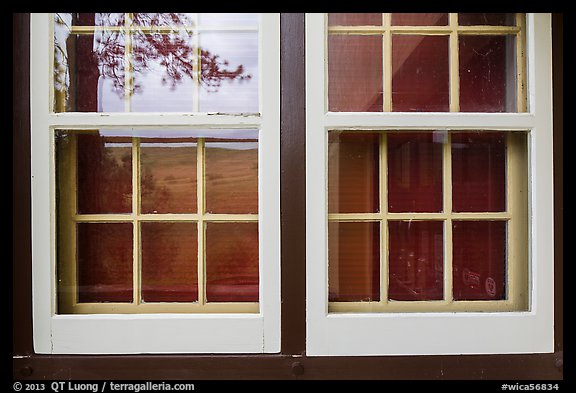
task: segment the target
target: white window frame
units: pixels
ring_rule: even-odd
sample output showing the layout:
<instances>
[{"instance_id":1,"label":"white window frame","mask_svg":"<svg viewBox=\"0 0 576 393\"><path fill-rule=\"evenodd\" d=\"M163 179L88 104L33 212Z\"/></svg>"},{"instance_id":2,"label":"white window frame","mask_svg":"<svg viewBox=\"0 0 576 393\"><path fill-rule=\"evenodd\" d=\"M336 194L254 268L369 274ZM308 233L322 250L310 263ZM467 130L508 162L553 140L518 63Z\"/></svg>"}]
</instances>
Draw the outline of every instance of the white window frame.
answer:
<instances>
[{"instance_id":1,"label":"white window frame","mask_svg":"<svg viewBox=\"0 0 576 393\"><path fill-rule=\"evenodd\" d=\"M53 56L53 30L51 14L31 14L31 145L33 324L34 349L36 353L47 354L207 353L276 353L280 351L280 136L280 14L261 14L259 35L260 115L234 115L211 113L51 113ZM259 129L259 249L260 261L259 312L252 314L123 314L57 315L56 310L56 221L54 135L55 129L96 129L104 127L124 127L128 129L195 128L205 129L238 127Z\"/></svg>"},{"instance_id":2,"label":"white window frame","mask_svg":"<svg viewBox=\"0 0 576 393\"><path fill-rule=\"evenodd\" d=\"M479 354L544 353L553 352L554 338L553 313L554 305L553 288L554 235L553 218L552 71L551 14L527 14L526 29L526 45L528 96L528 113L343 113L327 112L327 19L325 14L306 14L306 227L307 354L311 356ZM529 206L528 211L529 235L529 312L422 312L374 313L328 313L327 223L327 132L332 129L369 130L477 130L527 131L528 145Z\"/></svg>"}]
</instances>

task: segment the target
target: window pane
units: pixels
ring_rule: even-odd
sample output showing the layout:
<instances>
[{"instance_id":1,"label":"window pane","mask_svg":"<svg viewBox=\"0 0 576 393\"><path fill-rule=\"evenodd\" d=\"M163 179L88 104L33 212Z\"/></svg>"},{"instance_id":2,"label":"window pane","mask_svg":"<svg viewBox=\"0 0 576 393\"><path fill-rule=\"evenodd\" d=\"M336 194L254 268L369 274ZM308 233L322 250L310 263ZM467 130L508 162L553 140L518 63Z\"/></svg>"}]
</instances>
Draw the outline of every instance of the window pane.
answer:
<instances>
[{"instance_id":1,"label":"window pane","mask_svg":"<svg viewBox=\"0 0 576 393\"><path fill-rule=\"evenodd\" d=\"M506 151L505 132L486 132L478 133L468 132L452 134L452 169L453 211L458 212L497 212L506 210Z\"/></svg>"},{"instance_id":2,"label":"window pane","mask_svg":"<svg viewBox=\"0 0 576 393\"><path fill-rule=\"evenodd\" d=\"M132 211L132 147L131 138L113 137L104 137L99 133L89 133L85 134L77 134L77 192L78 214L127 213Z\"/></svg>"},{"instance_id":3,"label":"window pane","mask_svg":"<svg viewBox=\"0 0 576 393\"><path fill-rule=\"evenodd\" d=\"M328 259L329 281L329 301L380 301L380 287L379 283L380 271L380 237L379 222L329 222L328 227L329 254Z\"/></svg>"},{"instance_id":4,"label":"window pane","mask_svg":"<svg viewBox=\"0 0 576 393\"><path fill-rule=\"evenodd\" d=\"M133 302L133 280L132 276L133 258L132 254L133 250L133 231L131 223L78 223L77 228L77 259L78 301L82 303L89 302Z\"/></svg>"},{"instance_id":5,"label":"window pane","mask_svg":"<svg viewBox=\"0 0 576 393\"><path fill-rule=\"evenodd\" d=\"M143 214L158 213L195 213L197 209L197 138L141 138L140 143L141 177L141 209Z\"/></svg>"},{"instance_id":6,"label":"window pane","mask_svg":"<svg viewBox=\"0 0 576 393\"><path fill-rule=\"evenodd\" d=\"M404 133L391 133L387 134L388 164L388 211L393 212L438 212L442 211L443 198L442 185L443 140L446 135L438 133L417 133L408 132Z\"/></svg>"},{"instance_id":7,"label":"window pane","mask_svg":"<svg viewBox=\"0 0 576 393\"><path fill-rule=\"evenodd\" d=\"M250 139L220 138L207 138L205 146L205 171L206 213L258 213L258 143L256 130L243 130Z\"/></svg>"},{"instance_id":8,"label":"window pane","mask_svg":"<svg viewBox=\"0 0 576 393\"><path fill-rule=\"evenodd\" d=\"M405 26L444 26L448 24L448 14L444 13L391 13L391 19L392 25Z\"/></svg>"},{"instance_id":9,"label":"window pane","mask_svg":"<svg viewBox=\"0 0 576 393\"><path fill-rule=\"evenodd\" d=\"M136 33L132 35L133 54L134 90L131 100L131 112L153 112L157 111L170 112L194 112L194 97L196 84L194 80L196 53L193 43L192 33L181 31L176 33L158 33L150 34Z\"/></svg>"},{"instance_id":10,"label":"window pane","mask_svg":"<svg viewBox=\"0 0 576 393\"><path fill-rule=\"evenodd\" d=\"M55 23L68 26L119 26L124 24L124 13L55 13Z\"/></svg>"},{"instance_id":11,"label":"window pane","mask_svg":"<svg viewBox=\"0 0 576 393\"><path fill-rule=\"evenodd\" d=\"M476 36L460 35L459 40L459 64L460 86L460 111L465 112L516 112L517 93L516 78L516 59L515 36Z\"/></svg>"},{"instance_id":12,"label":"window pane","mask_svg":"<svg viewBox=\"0 0 576 393\"><path fill-rule=\"evenodd\" d=\"M142 301L147 302L194 302L198 300L198 236L196 223L161 223L143 222L141 226L142 264Z\"/></svg>"},{"instance_id":13,"label":"window pane","mask_svg":"<svg viewBox=\"0 0 576 393\"><path fill-rule=\"evenodd\" d=\"M453 299L458 300L501 300L506 298L505 287L506 253L506 221L453 221Z\"/></svg>"},{"instance_id":14,"label":"window pane","mask_svg":"<svg viewBox=\"0 0 576 393\"><path fill-rule=\"evenodd\" d=\"M443 300L443 221L389 221L389 285L388 292L390 300Z\"/></svg>"},{"instance_id":15,"label":"window pane","mask_svg":"<svg viewBox=\"0 0 576 393\"><path fill-rule=\"evenodd\" d=\"M132 25L137 26L184 26L191 27L195 25L194 20L194 14L188 13L132 13L131 16Z\"/></svg>"},{"instance_id":16,"label":"window pane","mask_svg":"<svg viewBox=\"0 0 576 393\"><path fill-rule=\"evenodd\" d=\"M383 108L382 52L382 36L374 36L328 35L328 79L329 111L354 111L381 112Z\"/></svg>"},{"instance_id":17,"label":"window pane","mask_svg":"<svg viewBox=\"0 0 576 393\"><path fill-rule=\"evenodd\" d=\"M458 13L458 23L465 26L474 25L493 25L514 26L516 13Z\"/></svg>"},{"instance_id":18,"label":"window pane","mask_svg":"<svg viewBox=\"0 0 576 393\"><path fill-rule=\"evenodd\" d=\"M237 33L210 32L200 34L201 71L200 78L200 112L210 112L259 113L258 86L259 82L258 61L258 32Z\"/></svg>"},{"instance_id":19,"label":"window pane","mask_svg":"<svg viewBox=\"0 0 576 393\"><path fill-rule=\"evenodd\" d=\"M206 228L206 298L208 302L259 302L259 268L258 223L207 223Z\"/></svg>"},{"instance_id":20,"label":"window pane","mask_svg":"<svg viewBox=\"0 0 576 393\"><path fill-rule=\"evenodd\" d=\"M351 133L329 132L328 159L328 204L329 212L342 213L377 212L379 207L379 133Z\"/></svg>"},{"instance_id":21,"label":"window pane","mask_svg":"<svg viewBox=\"0 0 576 393\"><path fill-rule=\"evenodd\" d=\"M449 40L447 36L399 35L393 35L392 40L392 107L394 112L428 111L449 111L449 63L448 46Z\"/></svg>"},{"instance_id":22,"label":"window pane","mask_svg":"<svg viewBox=\"0 0 576 393\"><path fill-rule=\"evenodd\" d=\"M258 14L254 13L199 13L199 22L201 26L227 26L225 27L234 26L258 26Z\"/></svg>"},{"instance_id":23,"label":"window pane","mask_svg":"<svg viewBox=\"0 0 576 393\"><path fill-rule=\"evenodd\" d=\"M336 26L338 25L347 26L369 25L378 26L382 25L382 13L328 13L328 26Z\"/></svg>"}]
</instances>

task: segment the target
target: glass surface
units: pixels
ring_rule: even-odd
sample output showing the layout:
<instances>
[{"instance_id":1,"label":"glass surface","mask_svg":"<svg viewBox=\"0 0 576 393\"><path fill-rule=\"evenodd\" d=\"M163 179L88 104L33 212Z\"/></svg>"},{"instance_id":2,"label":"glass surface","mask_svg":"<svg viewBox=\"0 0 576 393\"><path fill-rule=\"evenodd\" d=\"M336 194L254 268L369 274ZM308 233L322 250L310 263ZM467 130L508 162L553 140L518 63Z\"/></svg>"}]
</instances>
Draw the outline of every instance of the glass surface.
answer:
<instances>
[{"instance_id":1,"label":"glass surface","mask_svg":"<svg viewBox=\"0 0 576 393\"><path fill-rule=\"evenodd\" d=\"M500 212L506 210L506 141L504 132L484 132L478 133L470 132L452 133L452 185L453 199L452 203L454 212Z\"/></svg>"},{"instance_id":2,"label":"glass surface","mask_svg":"<svg viewBox=\"0 0 576 393\"><path fill-rule=\"evenodd\" d=\"M259 302L259 262L258 223L206 223L206 298L208 302Z\"/></svg>"},{"instance_id":3,"label":"glass surface","mask_svg":"<svg viewBox=\"0 0 576 393\"><path fill-rule=\"evenodd\" d=\"M448 13L391 13L391 22L393 26L444 26L448 24Z\"/></svg>"},{"instance_id":4,"label":"glass surface","mask_svg":"<svg viewBox=\"0 0 576 393\"><path fill-rule=\"evenodd\" d=\"M394 112L432 111L449 111L449 38L445 36L401 35L393 35L392 40L392 108Z\"/></svg>"},{"instance_id":5,"label":"glass surface","mask_svg":"<svg viewBox=\"0 0 576 393\"><path fill-rule=\"evenodd\" d=\"M336 26L340 25L345 26L358 26L367 25L378 26L382 25L382 13L328 13L328 26Z\"/></svg>"},{"instance_id":6,"label":"glass surface","mask_svg":"<svg viewBox=\"0 0 576 393\"><path fill-rule=\"evenodd\" d=\"M199 32L195 30L193 14L158 14L136 13L131 16L132 20L129 31L117 29L125 26L126 20L122 14L56 14L54 28L54 111L59 112L71 111L86 112L190 112L199 111L235 113L257 113L259 109L258 31L255 23L253 32ZM180 30L151 32L143 26L175 27ZM74 23L79 23L84 26L102 26L105 28L91 32L85 29L79 30ZM206 16L206 23L220 27L217 16ZM249 24L258 17L256 13L254 17L237 18ZM221 19L226 23L227 18L224 14Z\"/></svg>"},{"instance_id":7,"label":"glass surface","mask_svg":"<svg viewBox=\"0 0 576 393\"><path fill-rule=\"evenodd\" d=\"M502 300L506 298L505 278L506 262L506 221L453 221L453 300Z\"/></svg>"},{"instance_id":8,"label":"glass surface","mask_svg":"<svg viewBox=\"0 0 576 393\"><path fill-rule=\"evenodd\" d=\"M379 222L328 222L328 247L329 301L353 302L358 301L380 301L380 286L379 282L380 272L380 229Z\"/></svg>"},{"instance_id":9,"label":"glass surface","mask_svg":"<svg viewBox=\"0 0 576 393\"><path fill-rule=\"evenodd\" d=\"M158 213L196 213L197 209L197 138L184 137L180 138L140 138L141 202L141 210L143 214Z\"/></svg>"},{"instance_id":10,"label":"glass surface","mask_svg":"<svg viewBox=\"0 0 576 393\"><path fill-rule=\"evenodd\" d=\"M459 25L467 26L474 25L490 25L513 26L516 24L516 13L458 13L458 21Z\"/></svg>"},{"instance_id":11,"label":"glass surface","mask_svg":"<svg viewBox=\"0 0 576 393\"><path fill-rule=\"evenodd\" d=\"M200 33L201 70L200 77L200 112L259 113L258 86L259 82L258 61L258 32L236 32L232 33L214 32Z\"/></svg>"},{"instance_id":12,"label":"glass surface","mask_svg":"<svg viewBox=\"0 0 576 393\"><path fill-rule=\"evenodd\" d=\"M390 300L412 301L417 300L443 300L443 221L389 221L389 279L388 296Z\"/></svg>"},{"instance_id":13,"label":"glass surface","mask_svg":"<svg viewBox=\"0 0 576 393\"><path fill-rule=\"evenodd\" d=\"M142 222L141 229L142 264L141 269L142 278L141 288L142 302L194 302L198 300L198 236L196 223L168 223Z\"/></svg>"},{"instance_id":14,"label":"glass surface","mask_svg":"<svg viewBox=\"0 0 576 393\"><path fill-rule=\"evenodd\" d=\"M388 177L388 211L393 212L441 212L443 207L442 177L443 145L445 134L428 132L407 132L403 133L388 133L387 137Z\"/></svg>"},{"instance_id":15,"label":"glass surface","mask_svg":"<svg viewBox=\"0 0 576 393\"><path fill-rule=\"evenodd\" d=\"M516 112L517 93L516 74L516 48L514 36L485 36L459 35L459 65L460 87L460 112Z\"/></svg>"},{"instance_id":16,"label":"glass surface","mask_svg":"<svg viewBox=\"0 0 576 393\"><path fill-rule=\"evenodd\" d=\"M379 133L345 133L333 131L329 133L328 158L328 208L330 213L346 213L377 212L379 208Z\"/></svg>"},{"instance_id":17,"label":"glass surface","mask_svg":"<svg viewBox=\"0 0 576 393\"><path fill-rule=\"evenodd\" d=\"M382 53L382 36L328 35L328 88L329 110L334 112L343 111L349 111L382 112L383 106Z\"/></svg>"},{"instance_id":18,"label":"glass surface","mask_svg":"<svg viewBox=\"0 0 576 393\"><path fill-rule=\"evenodd\" d=\"M258 213L258 135L256 130L244 130L244 139L226 138L207 138L205 145L205 178L206 212L211 213Z\"/></svg>"},{"instance_id":19,"label":"glass surface","mask_svg":"<svg viewBox=\"0 0 576 393\"><path fill-rule=\"evenodd\" d=\"M77 268L78 302L82 303L97 302L133 302L133 279L132 275L133 261L133 228L131 223L78 223L77 228Z\"/></svg>"},{"instance_id":20,"label":"glass surface","mask_svg":"<svg viewBox=\"0 0 576 393\"><path fill-rule=\"evenodd\" d=\"M124 213L132 212L132 147L131 138L115 137L106 137L97 132L76 134L77 142L77 209L79 214Z\"/></svg>"},{"instance_id":21,"label":"glass surface","mask_svg":"<svg viewBox=\"0 0 576 393\"><path fill-rule=\"evenodd\" d=\"M197 16L199 17L199 24L202 26L222 26L226 27L241 26L252 26L257 27L259 22L258 18L258 14L254 13L201 13Z\"/></svg>"}]
</instances>

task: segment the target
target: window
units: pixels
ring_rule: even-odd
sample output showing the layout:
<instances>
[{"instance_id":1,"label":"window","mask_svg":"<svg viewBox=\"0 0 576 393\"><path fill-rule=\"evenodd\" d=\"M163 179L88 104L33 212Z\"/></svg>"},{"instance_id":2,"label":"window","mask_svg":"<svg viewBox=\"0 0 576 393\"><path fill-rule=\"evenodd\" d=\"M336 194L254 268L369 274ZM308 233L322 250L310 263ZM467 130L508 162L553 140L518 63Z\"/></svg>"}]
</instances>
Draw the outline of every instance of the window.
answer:
<instances>
[{"instance_id":1,"label":"window","mask_svg":"<svg viewBox=\"0 0 576 393\"><path fill-rule=\"evenodd\" d=\"M307 15L307 259L307 348L310 355L383 355L544 352L552 349L552 278L550 235L535 223L551 224L546 212L552 188L540 173L551 164L550 81L541 75L550 75L546 58L550 52L546 15L497 14L311 14Z\"/></svg>"},{"instance_id":2,"label":"window","mask_svg":"<svg viewBox=\"0 0 576 393\"><path fill-rule=\"evenodd\" d=\"M94 14L33 14L32 19L32 113L34 262L35 296L39 301L34 304L35 350L40 353L253 353L279 352L279 27L278 14L180 14L98 13Z\"/></svg>"}]
</instances>

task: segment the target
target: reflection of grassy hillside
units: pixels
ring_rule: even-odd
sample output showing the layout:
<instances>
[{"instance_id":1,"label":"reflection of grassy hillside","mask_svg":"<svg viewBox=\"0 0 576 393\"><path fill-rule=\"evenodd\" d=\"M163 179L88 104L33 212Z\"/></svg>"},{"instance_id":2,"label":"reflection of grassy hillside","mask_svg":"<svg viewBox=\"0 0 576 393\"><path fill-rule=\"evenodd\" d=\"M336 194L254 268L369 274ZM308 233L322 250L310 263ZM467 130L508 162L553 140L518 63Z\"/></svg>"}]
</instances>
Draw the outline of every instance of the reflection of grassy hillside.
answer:
<instances>
[{"instance_id":1,"label":"reflection of grassy hillside","mask_svg":"<svg viewBox=\"0 0 576 393\"><path fill-rule=\"evenodd\" d=\"M258 213L258 153L256 149L240 150L211 147L207 144L205 159L206 165L205 175L206 181L206 211L214 213Z\"/></svg>"},{"instance_id":2,"label":"reflection of grassy hillside","mask_svg":"<svg viewBox=\"0 0 576 393\"><path fill-rule=\"evenodd\" d=\"M147 213L155 211L159 213L195 213L197 208L196 185L197 187L196 164L197 156L196 147L147 147L143 143L141 148L142 192L142 212Z\"/></svg>"}]
</instances>

